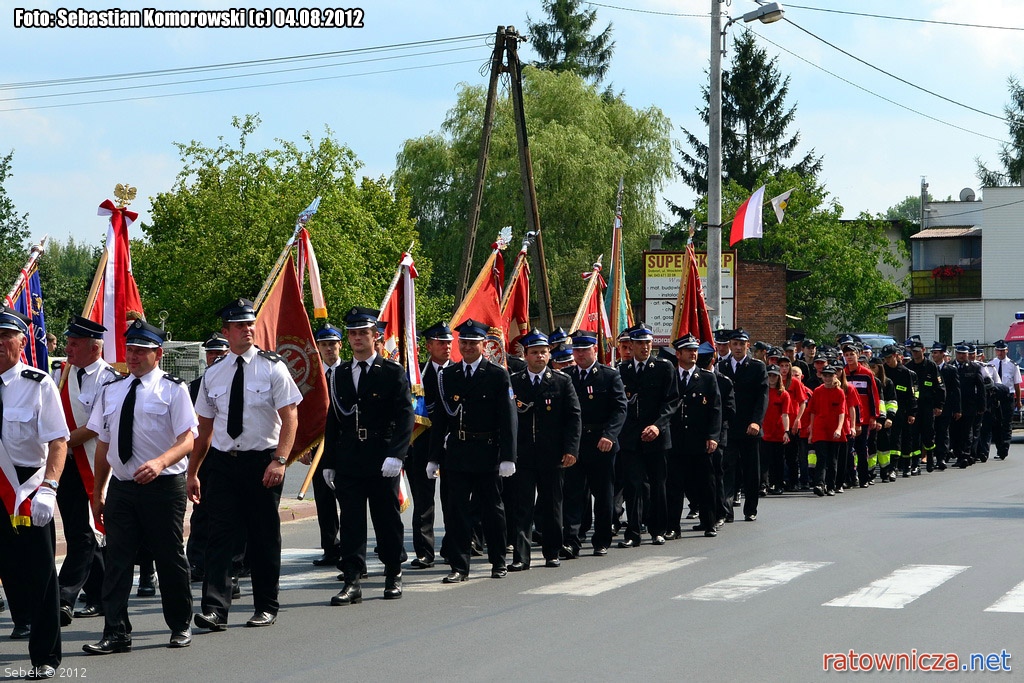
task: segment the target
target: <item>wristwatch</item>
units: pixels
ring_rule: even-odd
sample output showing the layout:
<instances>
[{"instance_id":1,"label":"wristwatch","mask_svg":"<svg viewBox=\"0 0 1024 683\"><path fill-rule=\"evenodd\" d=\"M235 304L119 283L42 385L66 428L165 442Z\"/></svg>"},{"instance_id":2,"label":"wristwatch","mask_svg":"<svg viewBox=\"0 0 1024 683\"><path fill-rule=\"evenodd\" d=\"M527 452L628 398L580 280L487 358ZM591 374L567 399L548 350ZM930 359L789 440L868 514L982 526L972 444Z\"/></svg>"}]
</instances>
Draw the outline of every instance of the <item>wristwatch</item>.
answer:
<instances>
[{"instance_id":1,"label":"wristwatch","mask_svg":"<svg viewBox=\"0 0 1024 683\"><path fill-rule=\"evenodd\" d=\"M287 464L287 458L283 456L276 456L278 457L274 457L274 460L280 464L285 465Z\"/></svg>"},{"instance_id":2,"label":"wristwatch","mask_svg":"<svg viewBox=\"0 0 1024 683\"><path fill-rule=\"evenodd\" d=\"M55 480L51 479L43 479L42 484L47 486L55 491L59 488L59 482Z\"/></svg>"}]
</instances>

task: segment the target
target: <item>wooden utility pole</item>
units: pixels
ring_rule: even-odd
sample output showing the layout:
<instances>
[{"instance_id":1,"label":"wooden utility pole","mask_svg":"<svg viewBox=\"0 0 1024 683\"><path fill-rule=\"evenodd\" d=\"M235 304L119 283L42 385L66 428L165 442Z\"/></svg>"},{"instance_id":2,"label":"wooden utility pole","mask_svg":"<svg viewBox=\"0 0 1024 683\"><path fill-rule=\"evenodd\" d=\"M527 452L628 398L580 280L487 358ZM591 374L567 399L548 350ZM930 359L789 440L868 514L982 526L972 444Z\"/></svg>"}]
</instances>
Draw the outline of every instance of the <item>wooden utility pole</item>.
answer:
<instances>
[{"instance_id":1,"label":"wooden utility pole","mask_svg":"<svg viewBox=\"0 0 1024 683\"><path fill-rule=\"evenodd\" d=\"M522 91L522 66L518 57L518 44L522 39L514 27L497 26L495 44L492 56L490 78L484 116L481 143L474 186L464 240L459 282L455 299L457 307L464 298L471 279L471 264L479 221L493 124L498 82L502 73L510 73L510 85L518 147L527 230L537 234L531 248L538 279L536 283L541 311L549 330L554 328L552 307L540 227L540 222L527 133Z\"/></svg>"}]
</instances>

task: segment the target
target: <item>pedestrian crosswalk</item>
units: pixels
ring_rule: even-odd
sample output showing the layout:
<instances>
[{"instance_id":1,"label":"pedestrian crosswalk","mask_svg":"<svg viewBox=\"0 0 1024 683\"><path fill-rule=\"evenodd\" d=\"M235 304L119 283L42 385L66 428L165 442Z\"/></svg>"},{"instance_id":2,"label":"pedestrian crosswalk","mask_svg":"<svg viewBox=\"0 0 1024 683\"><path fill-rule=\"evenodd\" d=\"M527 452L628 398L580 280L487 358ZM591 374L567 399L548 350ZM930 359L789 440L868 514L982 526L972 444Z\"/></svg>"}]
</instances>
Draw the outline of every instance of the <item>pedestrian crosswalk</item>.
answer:
<instances>
[{"instance_id":1,"label":"pedestrian crosswalk","mask_svg":"<svg viewBox=\"0 0 1024 683\"><path fill-rule=\"evenodd\" d=\"M983 580L983 572L969 566L937 564L909 564L885 570L865 579L866 583L860 587L834 572L840 565L831 561L807 559L780 559L743 569L730 576L705 583L676 596L674 600L731 603L747 602L800 581L827 567L832 571L829 582L839 596L818 604L824 607L889 609L903 609L930 593L942 595L943 586L960 575L965 581ZM538 586L532 579L533 586L520 591L521 595L581 598L589 598L677 572L683 573L682 579L708 576L715 568L714 562L703 556L647 556L574 575L573 569L588 567L586 562L565 563L557 573L542 569L529 575L555 579ZM285 549L282 554L281 589L338 589L337 569L311 567L311 560L319 554L305 549ZM473 590L473 586L493 586L485 570L476 568L469 583L449 585L439 581L447 569L439 564L437 571L405 571L403 579L407 595ZM976 608L987 612L1024 613L1024 582L1020 582L989 606L982 604ZM372 560L368 566L370 581L383 580L383 565ZM522 580L514 574L504 581L503 585ZM819 593L822 584L818 580L814 590Z\"/></svg>"}]
</instances>

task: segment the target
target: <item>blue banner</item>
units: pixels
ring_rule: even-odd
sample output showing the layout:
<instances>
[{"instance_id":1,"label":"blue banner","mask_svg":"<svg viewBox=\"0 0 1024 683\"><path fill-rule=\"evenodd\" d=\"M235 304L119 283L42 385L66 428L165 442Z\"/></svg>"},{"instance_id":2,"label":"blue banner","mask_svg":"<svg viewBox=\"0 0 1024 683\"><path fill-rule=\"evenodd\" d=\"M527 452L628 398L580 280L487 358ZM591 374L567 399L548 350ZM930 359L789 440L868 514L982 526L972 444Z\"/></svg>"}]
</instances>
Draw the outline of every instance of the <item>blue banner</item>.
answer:
<instances>
[{"instance_id":1,"label":"blue banner","mask_svg":"<svg viewBox=\"0 0 1024 683\"><path fill-rule=\"evenodd\" d=\"M33 366L49 374L50 370L49 365L46 338L46 332L40 276L37 268L33 268L26 286L23 286L19 294L15 298L13 308L30 319L29 338L24 352L26 364Z\"/></svg>"}]
</instances>

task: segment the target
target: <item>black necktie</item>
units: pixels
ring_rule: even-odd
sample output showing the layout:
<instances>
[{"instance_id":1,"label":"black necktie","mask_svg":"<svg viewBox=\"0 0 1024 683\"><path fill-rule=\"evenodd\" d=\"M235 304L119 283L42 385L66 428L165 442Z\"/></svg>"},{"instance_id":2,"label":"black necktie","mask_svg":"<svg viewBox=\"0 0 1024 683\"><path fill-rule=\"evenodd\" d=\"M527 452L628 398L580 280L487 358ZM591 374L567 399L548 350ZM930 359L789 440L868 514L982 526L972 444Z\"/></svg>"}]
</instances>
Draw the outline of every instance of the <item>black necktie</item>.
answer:
<instances>
[{"instance_id":1,"label":"black necktie","mask_svg":"<svg viewBox=\"0 0 1024 683\"><path fill-rule=\"evenodd\" d=\"M643 362L640 361L636 361L636 372L638 375L641 374L644 366Z\"/></svg>"},{"instance_id":2,"label":"black necktie","mask_svg":"<svg viewBox=\"0 0 1024 683\"><path fill-rule=\"evenodd\" d=\"M588 372L589 371L584 369L580 371L580 380L581 382L585 382Z\"/></svg>"},{"instance_id":3,"label":"black necktie","mask_svg":"<svg viewBox=\"0 0 1024 683\"><path fill-rule=\"evenodd\" d=\"M682 382L681 382L684 387L688 384L689 376L689 372L685 370L683 370L682 377Z\"/></svg>"},{"instance_id":4,"label":"black necktie","mask_svg":"<svg viewBox=\"0 0 1024 683\"><path fill-rule=\"evenodd\" d=\"M366 361L359 361L357 364L360 370L358 377L360 377L356 386L357 391L364 378L364 377L368 370L368 365Z\"/></svg>"},{"instance_id":5,"label":"black necktie","mask_svg":"<svg viewBox=\"0 0 1024 683\"><path fill-rule=\"evenodd\" d=\"M78 388L81 392L82 383L84 375L85 377L86 371L84 368L79 368L77 372L77 376Z\"/></svg>"},{"instance_id":6,"label":"black necktie","mask_svg":"<svg viewBox=\"0 0 1024 683\"><path fill-rule=\"evenodd\" d=\"M465 367L465 376L467 380L471 378L472 374L472 367L470 364L466 364Z\"/></svg>"},{"instance_id":7,"label":"black necktie","mask_svg":"<svg viewBox=\"0 0 1024 683\"><path fill-rule=\"evenodd\" d=\"M237 438L243 431L244 378L244 360L240 355L236 360L236 370L234 374L230 390L227 424L227 433L233 439Z\"/></svg>"},{"instance_id":8,"label":"black necktie","mask_svg":"<svg viewBox=\"0 0 1024 683\"><path fill-rule=\"evenodd\" d=\"M1000 359L998 366L999 383L1003 383L1003 361Z\"/></svg>"},{"instance_id":9,"label":"black necktie","mask_svg":"<svg viewBox=\"0 0 1024 683\"><path fill-rule=\"evenodd\" d=\"M2 439L3 433L3 389L5 385L2 379L0 379L0 439Z\"/></svg>"},{"instance_id":10,"label":"black necktie","mask_svg":"<svg viewBox=\"0 0 1024 683\"><path fill-rule=\"evenodd\" d=\"M534 376L533 385L534 387L538 387L540 384L540 375L536 375Z\"/></svg>"},{"instance_id":11,"label":"black necktie","mask_svg":"<svg viewBox=\"0 0 1024 683\"><path fill-rule=\"evenodd\" d=\"M118 439L118 453L122 463L126 463L132 458L134 415L134 410L136 402L136 391L141 381L137 376L133 380L122 405L119 422Z\"/></svg>"}]
</instances>

